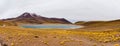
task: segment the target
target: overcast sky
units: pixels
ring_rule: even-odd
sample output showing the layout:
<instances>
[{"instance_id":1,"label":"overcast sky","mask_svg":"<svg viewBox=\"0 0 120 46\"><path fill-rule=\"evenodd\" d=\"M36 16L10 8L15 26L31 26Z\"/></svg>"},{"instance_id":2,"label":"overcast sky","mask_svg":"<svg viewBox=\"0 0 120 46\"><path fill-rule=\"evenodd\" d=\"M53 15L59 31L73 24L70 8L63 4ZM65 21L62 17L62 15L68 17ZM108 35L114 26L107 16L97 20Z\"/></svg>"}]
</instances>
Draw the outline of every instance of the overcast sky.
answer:
<instances>
[{"instance_id":1,"label":"overcast sky","mask_svg":"<svg viewBox=\"0 0 120 46\"><path fill-rule=\"evenodd\" d=\"M120 17L120 0L0 0L0 19L7 18L16 17L20 15L25 12L35 13L42 16L49 17L65 18L71 21L83 21L98 20L110 20L119 19Z\"/></svg>"}]
</instances>

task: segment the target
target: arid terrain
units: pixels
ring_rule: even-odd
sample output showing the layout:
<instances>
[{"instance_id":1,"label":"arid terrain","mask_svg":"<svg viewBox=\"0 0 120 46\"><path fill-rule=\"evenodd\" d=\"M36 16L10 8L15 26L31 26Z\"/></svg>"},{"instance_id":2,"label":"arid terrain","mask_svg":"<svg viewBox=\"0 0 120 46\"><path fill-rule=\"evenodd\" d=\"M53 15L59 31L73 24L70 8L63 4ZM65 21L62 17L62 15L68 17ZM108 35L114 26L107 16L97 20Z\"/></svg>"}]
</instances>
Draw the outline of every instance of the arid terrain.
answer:
<instances>
[{"instance_id":1,"label":"arid terrain","mask_svg":"<svg viewBox=\"0 0 120 46\"><path fill-rule=\"evenodd\" d=\"M3 46L7 46L5 45L10 46L119 46L120 42L120 32L116 30L100 31L88 31L91 30L95 30L93 29L83 29L86 31L82 31L78 29L36 29L24 28L13 26L9 26L5 27L0 27L0 39L3 44Z\"/></svg>"}]
</instances>

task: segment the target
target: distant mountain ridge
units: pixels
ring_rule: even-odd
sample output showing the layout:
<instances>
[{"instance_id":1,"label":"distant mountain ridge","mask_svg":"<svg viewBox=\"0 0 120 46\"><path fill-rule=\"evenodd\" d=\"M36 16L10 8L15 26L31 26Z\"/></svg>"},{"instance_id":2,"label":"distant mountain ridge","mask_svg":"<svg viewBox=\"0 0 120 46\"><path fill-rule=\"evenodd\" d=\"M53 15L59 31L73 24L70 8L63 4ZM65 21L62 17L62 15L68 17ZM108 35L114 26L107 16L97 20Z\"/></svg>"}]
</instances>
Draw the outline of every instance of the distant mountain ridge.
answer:
<instances>
[{"instance_id":1,"label":"distant mountain ridge","mask_svg":"<svg viewBox=\"0 0 120 46\"><path fill-rule=\"evenodd\" d=\"M3 21L12 22L19 24L70 24L72 23L67 20L63 18L49 18L38 15L37 15L33 13L30 13L26 12L21 15L15 18L3 19Z\"/></svg>"}]
</instances>

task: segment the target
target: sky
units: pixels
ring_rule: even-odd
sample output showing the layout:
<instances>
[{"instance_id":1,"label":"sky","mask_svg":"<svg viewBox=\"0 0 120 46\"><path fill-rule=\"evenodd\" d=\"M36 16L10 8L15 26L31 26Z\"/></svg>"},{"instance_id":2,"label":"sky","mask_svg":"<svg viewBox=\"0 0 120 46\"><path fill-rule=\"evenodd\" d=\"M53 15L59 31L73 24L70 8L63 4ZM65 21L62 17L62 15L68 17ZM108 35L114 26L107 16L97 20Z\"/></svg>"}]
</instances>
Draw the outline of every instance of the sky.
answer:
<instances>
[{"instance_id":1,"label":"sky","mask_svg":"<svg viewBox=\"0 0 120 46\"><path fill-rule=\"evenodd\" d=\"M35 13L42 16L49 17L63 18L67 18L66 19L73 22L78 21L88 21L103 20L111 20L120 19L120 0L0 0L0 19L2 19L16 17L20 15L25 12Z\"/></svg>"}]
</instances>

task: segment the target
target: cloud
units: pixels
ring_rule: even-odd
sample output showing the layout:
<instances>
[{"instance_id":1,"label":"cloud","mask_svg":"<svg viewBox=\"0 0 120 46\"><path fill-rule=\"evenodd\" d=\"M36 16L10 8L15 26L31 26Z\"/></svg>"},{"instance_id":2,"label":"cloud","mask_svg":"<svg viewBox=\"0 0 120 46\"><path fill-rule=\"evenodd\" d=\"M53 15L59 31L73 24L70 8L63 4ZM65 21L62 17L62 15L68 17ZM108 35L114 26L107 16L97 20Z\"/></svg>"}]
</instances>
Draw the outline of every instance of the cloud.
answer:
<instances>
[{"instance_id":1,"label":"cloud","mask_svg":"<svg viewBox=\"0 0 120 46\"><path fill-rule=\"evenodd\" d=\"M120 3L119 3L120 1L118 0L0 0L0 13L2 17L0 18L5 18L14 17L18 16L24 12L29 12L36 13L43 16L50 17L66 18L72 21L73 20L80 21L84 20L82 21L98 20L108 20L119 19L120 17L120 5L119 7Z\"/></svg>"}]
</instances>

